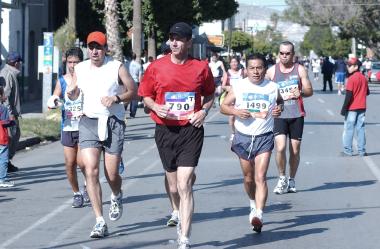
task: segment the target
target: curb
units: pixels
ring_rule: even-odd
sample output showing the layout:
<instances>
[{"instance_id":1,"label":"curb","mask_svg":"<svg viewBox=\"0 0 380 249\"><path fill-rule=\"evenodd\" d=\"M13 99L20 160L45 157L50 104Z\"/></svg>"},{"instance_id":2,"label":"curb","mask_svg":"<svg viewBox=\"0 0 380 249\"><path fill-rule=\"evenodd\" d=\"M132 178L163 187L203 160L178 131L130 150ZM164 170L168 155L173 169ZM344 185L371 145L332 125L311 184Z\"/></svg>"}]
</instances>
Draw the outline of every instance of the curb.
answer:
<instances>
[{"instance_id":1,"label":"curb","mask_svg":"<svg viewBox=\"0 0 380 249\"><path fill-rule=\"evenodd\" d=\"M47 141L52 142L57 141L59 140L59 136L58 138L56 137L42 140L40 137L36 136L33 137L21 138L19 142L17 147L17 151L27 149L25 148L30 147L41 144L42 142Z\"/></svg>"}]
</instances>

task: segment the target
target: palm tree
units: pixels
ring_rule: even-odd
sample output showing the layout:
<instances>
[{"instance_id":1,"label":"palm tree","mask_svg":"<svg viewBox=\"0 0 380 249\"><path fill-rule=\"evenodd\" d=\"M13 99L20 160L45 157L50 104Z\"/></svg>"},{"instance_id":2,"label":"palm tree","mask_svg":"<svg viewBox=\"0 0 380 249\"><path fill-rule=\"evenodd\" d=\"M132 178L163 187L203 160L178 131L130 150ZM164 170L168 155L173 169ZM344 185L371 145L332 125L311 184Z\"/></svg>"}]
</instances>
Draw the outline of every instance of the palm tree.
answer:
<instances>
[{"instance_id":1,"label":"palm tree","mask_svg":"<svg viewBox=\"0 0 380 249\"><path fill-rule=\"evenodd\" d=\"M123 55L121 46L119 28L118 30L119 22L119 18L118 5L117 0L106 0L104 1L105 9L105 13L106 21L105 23L107 35L107 41L108 47L112 56L116 59L122 62L123 62Z\"/></svg>"},{"instance_id":2,"label":"palm tree","mask_svg":"<svg viewBox=\"0 0 380 249\"><path fill-rule=\"evenodd\" d=\"M70 25L73 25L75 32L76 30L76 0L69 0L68 3L68 14L69 18L68 18L70 23L72 24Z\"/></svg>"},{"instance_id":3,"label":"palm tree","mask_svg":"<svg viewBox=\"0 0 380 249\"><path fill-rule=\"evenodd\" d=\"M142 50L141 46L142 42L142 35L141 37L142 29L142 24L141 5L141 0L133 0L133 38L132 43L133 45L132 49L133 51L136 55L136 61L139 62L141 61L141 54Z\"/></svg>"}]
</instances>

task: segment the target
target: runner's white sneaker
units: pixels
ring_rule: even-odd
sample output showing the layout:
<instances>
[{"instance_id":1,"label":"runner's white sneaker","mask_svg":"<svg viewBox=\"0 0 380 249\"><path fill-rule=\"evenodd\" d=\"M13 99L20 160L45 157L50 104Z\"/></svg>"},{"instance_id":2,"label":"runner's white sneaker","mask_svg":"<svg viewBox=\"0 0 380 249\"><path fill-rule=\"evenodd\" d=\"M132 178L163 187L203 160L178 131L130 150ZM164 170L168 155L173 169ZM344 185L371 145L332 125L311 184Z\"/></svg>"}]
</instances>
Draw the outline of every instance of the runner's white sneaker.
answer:
<instances>
[{"instance_id":1,"label":"runner's white sneaker","mask_svg":"<svg viewBox=\"0 0 380 249\"><path fill-rule=\"evenodd\" d=\"M191 248L190 244L189 239L180 239L178 243L178 249L189 249Z\"/></svg>"},{"instance_id":2,"label":"runner's white sneaker","mask_svg":"<svg viewBox=\"0 0 380 249\"><path fill-rule=\"evenodd\" d=\"M289 178L288 183L288 187L287 192L290 193L296 193L297 191L296 192L295 182L294 178Z\"/></svg>"},{"instance_id":3,"label":"runner's white sneaker","mask_svg":"<svg viewBox=\"0 0 380 249\"><path fill-rule=\"evenodd\" d=\"M177 226L177 225L179 221L179 212L176 210L175 210L171 213L171 217L167 222L167 226L171 227L173 226Z\"/></svg>"},{"instance_id":4,"label":"runner's white sneaker","mask_svg":"<svg viewBox=\"0 0 380 249\"><path fill-rule=\"evenodd\" d=\"M106 236L108 236L108 229L106 223L102 222L97 222L99 223L96 223L91 232L90 235L91 238L102 238Z\"/></svg>"},{"instance_id":5,"label":"runner's white sneaker","mask_svg":"<svg viewBox=\"0 0 380 249\"><path fill-rule=\"evenodd\" d=\"M109 213L109 216L110 220L115 221L121 218L123 212L123 208L122 199L123 195L122 190L120 190L120 194L119 198L115 199L114 200L111 195L111 202Z\"/></svg>"},{"instance_id":6,"label":"runner's white sneaker","mask_svg":"<svg viewBox=\"0 0 380 249\"><path fill-rule=\"evenodd\" d=\"M251 222L253 232L254 231L258 233L261 233L261 230L263 225L263 221L262 214L260 215L256 213L255 214L252 219Z\"/></svg>"},{"instance_id":7,"label":"runner's white sneaker","mask_svg":"<svg viewBox=\"0 0 380 249\"><path fill-rule=\"evenodd\" d=\"M251 207L250 210L249 218L249 222L252 223L252 220L256 213L256 209Z\"/></svg>"},{"instance_id":8,"label":"runner's white sneaker","mask_svg":"<svg viewBox=\"0 0 380 249\"><path fill-rule=\"evenodd\" d=\"M283 194L287 192L288 191L287 187L288 187L287 181L285 176L281 176L279 179L277 184L273 191L274 193L279 194Z\"/></svg>"}]
</instances>

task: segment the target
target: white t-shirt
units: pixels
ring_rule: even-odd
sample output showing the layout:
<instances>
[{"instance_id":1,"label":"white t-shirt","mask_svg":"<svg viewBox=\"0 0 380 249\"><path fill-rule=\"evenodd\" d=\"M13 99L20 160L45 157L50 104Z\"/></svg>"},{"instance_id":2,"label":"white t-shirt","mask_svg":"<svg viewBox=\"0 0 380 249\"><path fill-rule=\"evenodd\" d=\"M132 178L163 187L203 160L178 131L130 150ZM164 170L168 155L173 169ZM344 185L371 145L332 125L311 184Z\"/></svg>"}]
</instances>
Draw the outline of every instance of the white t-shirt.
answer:
<instances>
[{"instance_id":1,"label":"white t-shirt","mask_svg":"<svg viewBox=\"0 0 380 249\"><path fill-rule=\"evenodd\" d=\"M235 103L235 109L246 109L252 112L262 113L267 116L264 118L257 118L251 117L247 119L242 119L236 116L234 125L237 131L246 135L258 135L273 131L274 119L271 113L276 104L278 93L278 85L274 82L265 79L261 84L257 85L251 82L247 77L234 83L232 86L233 91L236 98Z\"/></svg>"},{"instance_id":2,"label":"white t-shirt","mask_svg":"<svg viewBox=\"0 0 380 249\"><path fill-rule=\"evenodd\" d=\"M90 118L97 118L101 116L110 116L115 115L119 120L124 120L125 112L124 107L122 103L115 103L109 108L105 107L101 102L101 98L107 96L113 96L123 93L124 87L118 84L118 75L119 69L122 63L107 56L105 57L103 65L101 67L91 66L91 61L89 60L84 61L75 66L78 87L82 90L84 96L83 101L83 113Z\"/></svg>"}]
</instances>

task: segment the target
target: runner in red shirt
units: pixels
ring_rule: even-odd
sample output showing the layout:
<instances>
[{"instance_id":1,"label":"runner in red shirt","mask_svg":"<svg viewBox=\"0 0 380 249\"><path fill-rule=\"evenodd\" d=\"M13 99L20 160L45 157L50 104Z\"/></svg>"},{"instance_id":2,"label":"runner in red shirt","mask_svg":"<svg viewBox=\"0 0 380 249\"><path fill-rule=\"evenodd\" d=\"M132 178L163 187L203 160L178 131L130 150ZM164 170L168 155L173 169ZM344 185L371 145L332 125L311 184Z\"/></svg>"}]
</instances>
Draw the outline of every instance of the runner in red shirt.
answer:
<instances>
[{"instance_id":1,"label":"runner in red shirt","mask_svg":"<svg viewBox=\"0 0 380 249\"><path fill-rule=\"evenodd\" d=\"M178 248L190 248L189 238L194 204L192 188L194 171L198 163L202 148L204 136L203 124L206 116L213 103L215 87L212 74L206 63L192 58L187 55L192 43L192 29L187 23L176 23L171 27L169 35L170 46L172 53L151 63L143 78L139 90L139 95L143 97L146 107L151 110L150 115L156 124L155 139L162 163L166 172L166 176L168 180L171 198L179 205L180 222L177 226L178 236Z\"/></svg>"}]
</instances>

